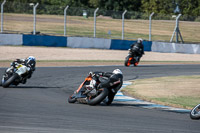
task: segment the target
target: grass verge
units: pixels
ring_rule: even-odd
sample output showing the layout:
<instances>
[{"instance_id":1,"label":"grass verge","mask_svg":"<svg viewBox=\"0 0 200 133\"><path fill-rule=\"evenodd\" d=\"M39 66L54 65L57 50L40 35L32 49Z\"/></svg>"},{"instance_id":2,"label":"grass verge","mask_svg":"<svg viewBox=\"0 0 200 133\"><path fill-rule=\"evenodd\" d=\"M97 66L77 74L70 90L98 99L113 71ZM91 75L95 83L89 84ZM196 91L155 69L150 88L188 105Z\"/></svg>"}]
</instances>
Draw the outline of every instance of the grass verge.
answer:
<instances>
[{"instance_id":1,"label":"grass verge","mask_svg":"<svg viewBox=\"0 0 200 133\"><path fill-rule=\"evenodd\" d=\"M124 60L37 60L36 67L54 67L61 66L59 67L72 66L89 66L106 65L110 66L111 65L124 65ZM142 61L141 60L140 65L143 65L148 64L146 65L153 64L200 64L200 62L192 62L182 61L178 62L170 61ZM6 67L10 66L10 63L14 60L0 60L0 67Z\"/></svg>"},{"instance_id":2,"label":"grass verge","mask_svg":"<svg viewBox=\"0 0 200 133\"><path fill-rule=\"evenodd\" d=\"M37 62L124 62L124 60L37 60ZM172 64L177 63L177 64L181 63L186 64L184 63L188 64L186 63L192 63L197 64L195 63L200 63L199 61L140 61L140 63L153 63L157 64L168 63L170 64L171 62ZM0 62L11 62L14 60L0 60Z\"/></svg>"},{"instance_id":3,"label":"grass verge","mask_svg":"<svg viewBox=\"0 0 200 133\"><path fill-rule=\"evenodd\" d=\"M31 14L22 14L8 13L4 13L5 18L4 29L6 31L10 31L20 33L26 33L30 34L33 31L32 26L33 20ZM92 17L85 19L81 16L68 16L67 21L67 36L82 36L93 37L93 22L94 18ZM43 34L47 34L64 35L63 31L64 27L63 22L63 15L43 15L37 14L37 31L39 31ZM114 19L106 17L100 18L97 15L96 31L97 37L101 37L115 39L121 39L121 34L122 30L121 25L121 19ZM139 37L148 40L149 36L149 20L147 20L125 19L124 24L124 39L135 39ZM152 20L152 39L155 40L169 41L173 32L175 24L175 20ZM180 28L182 36L185 42L200 42L200 22L180 21Z\"/></svg>"},{"instance_id":4,"label":"grass verge","mask_svg":"<svg viewBox=\"0 0 200 133\"><path fill-rule=\"evenodd\" d=\"M146 79L140 79L133 81L132 80L133 84L127 87L122 90L125 94L130 95L136 98L156 103L169 106L178 107L189 109L200 103L200 75L194 75L192 76L183 76L165 77Z\"/></svg>"}]
</instances>

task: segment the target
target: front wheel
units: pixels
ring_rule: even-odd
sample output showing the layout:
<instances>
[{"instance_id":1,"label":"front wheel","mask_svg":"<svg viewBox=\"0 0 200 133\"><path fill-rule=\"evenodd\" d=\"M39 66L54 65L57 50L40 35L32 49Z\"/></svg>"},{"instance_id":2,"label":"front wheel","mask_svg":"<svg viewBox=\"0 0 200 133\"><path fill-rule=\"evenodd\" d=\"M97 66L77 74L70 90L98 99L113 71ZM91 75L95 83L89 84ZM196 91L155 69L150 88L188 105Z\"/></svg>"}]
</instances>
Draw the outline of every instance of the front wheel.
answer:
<instances>
[{"instance_id":1,"label":"front wheel","mask_svg":"<svg viewBox=\"0 0 200 133\"><path fill-rule=\"evenodd\" d=\"M108 89L106 88L101 88L103 89L99 89L99 91L95 97L88 98L88 104L90 105L94 105L92 106L99 104L105 99L108 94Z\"/></svg>"},{"instance_id":2,"label":"front wheel","mask_svg":"<svg viewBox=\"0 0 200 133\"><path fill-rule=\"evenodd\" d=\"M74 95L74 94L71 96L69 96L68 101L70 103L75 103L77 101Z\"/></svg>"},{"instance_id":3,"label":"front wheel","mask_svg":"<svg viewBox=\"0 0 200 133\"><path fill-rule=\"evenodd\" d=\"M196 120L200 119L200 104L199 104L193 108L190 113L190 118L194 120Z\"/></svg>"},{"instance_id":4,"label":"front wheel","mask_svg":"<svg viewBox=\"0 0 200 133\"><path fill-rule=\"evenodd\" d=\"M3 82L2 81L2 86L5 88L10 86L18 77L19 79L19 75L15 73L16 74L14 74L7 80Z\"/></svg>"},{"instance_id":5,"label":"front wheel","mask_svg":"<svg viewBox=\"0 0 200 133\"><path fill-rule=\"evenodd\" d=\"M3 77L1 81L0 79L0 86L2 86L2 80L4 80Z\"/></svg>"}]
</instances>

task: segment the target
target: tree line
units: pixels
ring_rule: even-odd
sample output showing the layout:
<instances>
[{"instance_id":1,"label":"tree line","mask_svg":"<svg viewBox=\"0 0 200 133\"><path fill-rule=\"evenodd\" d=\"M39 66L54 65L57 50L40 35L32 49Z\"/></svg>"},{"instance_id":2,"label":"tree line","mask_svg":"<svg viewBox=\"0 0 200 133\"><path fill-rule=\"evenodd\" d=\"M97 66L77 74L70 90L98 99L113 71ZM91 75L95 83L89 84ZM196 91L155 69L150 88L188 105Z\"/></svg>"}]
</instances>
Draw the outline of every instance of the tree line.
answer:
<instances>
[{"instance_id":1,"label":"tree line","mask_svg":"<svg viewBox=\"0 0 200 133\"><path fill-rule=\"evenodd\" d=\"M126 18L140 18L144 19L148 18L148 15L153 12L157 14L162 14L170 15L177 14L181 13L186 18L184 19L194 20L198 19L200 22L200 0L7 0L8 3L10 3L9 7L5 8L9 11L9 10L26 10L24 9L15 9L13 8L11 9L12 5L16 8L16 7L20 8L19 4L39 3L40 5L40 12L43 13L50 13L57 14L61 14L64 12L62 11L52 11L57 9L63 9L67 4L71 7L76 7L80 9L88 9L89 14L97 8L97 7L102 10L102 12L106 10L112 12L110 11L115 11L115 12L119 11L123 12L124 10L128 10L129 14L126 15ZM112 15L113 18L118 18L122 15ZM76 15L82 14L82 11L79 11ZM74 12L78 12L74 9L71 14L74 14ZM131 12L136 15L130 15ZM159 15L157 15L157 18L160 18ZM109 13L103 13L105 15ZM164 16L162 15L161 19ZM3 0L1 0L2 3Z\"/></svg>"}]
</instances>

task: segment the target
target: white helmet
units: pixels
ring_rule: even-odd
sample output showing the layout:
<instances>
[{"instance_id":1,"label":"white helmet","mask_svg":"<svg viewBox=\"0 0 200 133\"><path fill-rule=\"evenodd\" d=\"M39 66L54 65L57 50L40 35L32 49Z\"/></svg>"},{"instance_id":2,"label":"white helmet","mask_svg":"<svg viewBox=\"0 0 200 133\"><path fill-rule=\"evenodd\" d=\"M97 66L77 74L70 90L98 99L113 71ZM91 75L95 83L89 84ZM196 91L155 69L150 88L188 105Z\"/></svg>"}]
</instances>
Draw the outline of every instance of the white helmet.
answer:
<instances>
[{"instance_id":1,"label":"white helmet","mask_svg":"<svg viewBox=\"0 0 200 133\"><path fill-rule=\"evenodd\" d=\"M116 74L123 74L120 69L117 69L113 70L113 73Z\"/></svg>"},{"instance_id":2,"label":"white helmet","mask_svg":"<svg viewBox=\"0 0 200 133\"><path fill-rule=\"evenodd\" d=\"M143 39L142 38L138 38L137 43L142 43L143 41Z\"/></svg>"}]
</instances>

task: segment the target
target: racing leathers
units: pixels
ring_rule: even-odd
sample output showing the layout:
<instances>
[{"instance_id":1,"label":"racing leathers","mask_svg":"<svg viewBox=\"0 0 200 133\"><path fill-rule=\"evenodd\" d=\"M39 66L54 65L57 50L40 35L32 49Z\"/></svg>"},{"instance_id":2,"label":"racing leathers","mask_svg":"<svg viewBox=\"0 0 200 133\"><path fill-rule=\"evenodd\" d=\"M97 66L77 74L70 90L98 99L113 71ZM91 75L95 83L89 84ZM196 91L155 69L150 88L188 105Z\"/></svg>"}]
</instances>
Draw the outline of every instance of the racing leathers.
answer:
<instances>
[{"instance_id":1,"label":"racing leathers","mask_svg":"<svg viewBox=\"0 0 200 133\"><path fill-rule=\"evenodd\" d=\"M92 77L93 77L93 82L92 80L93 87L100 88L109 88L109 90L108 97L103 101L108 105L110 105L112 102L114 98L114 97L118 91L121 87L123 83L123 75L121 74L117 74L110 72L94 72Z\"/></svg>"},{"instance_id":2,"label":"racing leathers","mask_svg":"<svg viewBox=\"0 0 200 133\"><path fill-rule=\"evenodd\" d=\"M140 59L144 53L144 47L142 43L135 42L137 43L132 44L130 47L132 54L135 54L132 56L137 57L138 57L137 60L138 63Z\"/></svg>"}]
</instances>

